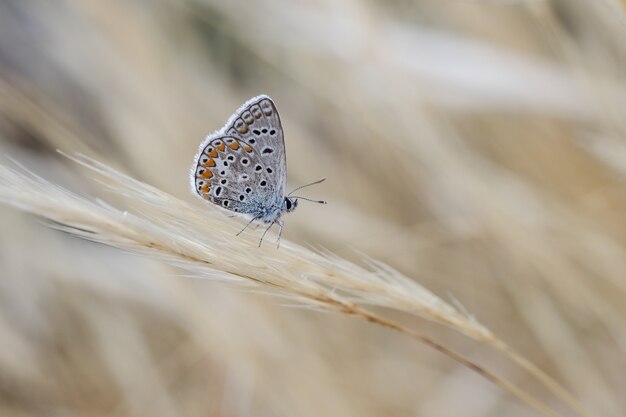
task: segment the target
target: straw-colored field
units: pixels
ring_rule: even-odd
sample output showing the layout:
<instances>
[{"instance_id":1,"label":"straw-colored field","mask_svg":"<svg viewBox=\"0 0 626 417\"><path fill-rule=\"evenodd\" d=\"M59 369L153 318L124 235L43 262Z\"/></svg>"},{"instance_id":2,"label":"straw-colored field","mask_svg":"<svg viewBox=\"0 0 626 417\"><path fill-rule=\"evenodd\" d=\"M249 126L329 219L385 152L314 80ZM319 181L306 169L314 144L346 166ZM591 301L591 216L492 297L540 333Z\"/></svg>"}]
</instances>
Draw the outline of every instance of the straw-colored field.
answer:
<instances>
[{"instance_id":1,"label":"straw-colored field","mask_svg":"<svg viewBox=\"0 0 626 417\"><path fill-rule=\"evenodd\" d=\"M219 417L515 417L519 416L618 417L626 415L626 17L624 0L243 1L3 0L0 4L0 197L0 295L0 416ZM282 246L276 250L276 229L257 247L263 226L235 235L246 223L197 200L189 189L189 172L200 141L221 126L245 100L263 93L272 97L280 111L287 149L288 190L326 176L327 181L298 192L305 197L328 200L327 206L300 201L297 211L286 215Z\"/></svg>"}]
</instances>

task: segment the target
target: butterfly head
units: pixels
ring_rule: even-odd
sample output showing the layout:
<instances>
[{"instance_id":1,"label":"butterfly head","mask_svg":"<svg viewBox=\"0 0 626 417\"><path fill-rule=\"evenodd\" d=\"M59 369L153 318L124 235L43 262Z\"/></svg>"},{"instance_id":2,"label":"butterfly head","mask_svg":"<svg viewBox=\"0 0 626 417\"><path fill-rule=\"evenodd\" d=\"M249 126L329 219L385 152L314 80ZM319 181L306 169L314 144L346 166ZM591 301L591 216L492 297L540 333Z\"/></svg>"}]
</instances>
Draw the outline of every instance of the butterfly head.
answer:
<instances>
[{"instance_id":1,"label":"butterfly head","mask_svg":"<svg viewBox=\"0 0 626 417\"><path fill-rule=\"evenodd\" d=\"M285 197L283 203L283 211L287 212L291 212L295 210L297 207L298 203L297 198L293 197Z\"/></svg>"}]
</instances>

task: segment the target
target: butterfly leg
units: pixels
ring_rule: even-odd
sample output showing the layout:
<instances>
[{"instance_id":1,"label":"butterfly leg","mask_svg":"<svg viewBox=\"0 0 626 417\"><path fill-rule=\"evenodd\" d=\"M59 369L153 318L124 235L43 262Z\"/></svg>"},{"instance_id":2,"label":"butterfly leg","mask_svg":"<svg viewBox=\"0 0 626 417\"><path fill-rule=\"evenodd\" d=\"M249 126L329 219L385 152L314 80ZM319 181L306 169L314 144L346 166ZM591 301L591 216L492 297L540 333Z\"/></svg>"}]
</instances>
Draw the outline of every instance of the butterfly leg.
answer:
<instances>
[{"instance_id":1,"label":"butterfly leg","mask_svg":"<svg viewBox=\"0 0 626 417\"><path fill-rule=\"evenodd\" d=\"M262 242L266 234L276 222L272 222L266 229L263 234L259 242L259 247L261 247Z\"/></svg>"},{"instance_id":2,"label":"butterfly leg","mask_svg":"<svg viewBox=\"0 0 626 417\"><path fill-rule=\"evenodd\" d=\"M280 246L280 242L283 230L284 225L284 221L280 220L277 220L276 224L277 223L279 227L279 230L277 242L277 250Z\"/></svg>"},{"instance_id":3,"label":"butterfly leg","mask_svg":"<svg viewBox=\"0 0 626 417\"><path fill-rule=\"evenodd\" d=\"M236 236L238 236L253 222L259 218L259 216L255 216L257 217L254 217L247 223L245 227L236 234Z\"/></svg>"}]
</instances>

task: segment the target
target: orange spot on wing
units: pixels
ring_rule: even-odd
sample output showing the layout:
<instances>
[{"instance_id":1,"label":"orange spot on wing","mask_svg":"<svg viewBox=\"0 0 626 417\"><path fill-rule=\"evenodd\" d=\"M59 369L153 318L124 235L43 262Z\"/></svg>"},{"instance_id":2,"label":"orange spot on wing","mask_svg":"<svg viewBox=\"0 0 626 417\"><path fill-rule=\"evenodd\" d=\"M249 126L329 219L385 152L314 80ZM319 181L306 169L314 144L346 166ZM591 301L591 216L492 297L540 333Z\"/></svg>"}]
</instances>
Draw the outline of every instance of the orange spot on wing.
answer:
<instances>
[{"instance_id":1,"label":"orange spot on wing","mask_svg":"<svg viewBox=\"0 0 626 417\"><path fill-rule=\"evenodd\" d=\"M240 148L240 144L239 146L238 142L234 142L229 145L228 145L231 149L236 150L238 150Z\"/></svg>"},{"instance_id":2,"label":"orange spot on wing","mask_svg":"<svg viewBox=\"0 0 626 417\"><path fill-rule=\"evenodd\" d=\"M225 145L226 144L222 143L221 144L216 146L216 147L218 150L223 152L225 149Z\"/></svg>"},{"instance_id":3,"label":"orange spot on wing","mask_svg":"<svg viewBox=\"0 0 626 417\"><path fill-rule=\"evenodd\" d=\"M212 158L217 158L218 156L218 154L216 150L211 151L208 155L208 156Z\"/></svg>"},{"instance_id":4,"label":"orange spot on wing","mask_svg":"<svg viewBox=\"0 0 626 417\"><path fill-rule=\"evenodd\" d=\"M200 193L203 194L208 192L210 188L210 186L211 185L207 184L205 185L200 189Z\"/></svg>"},{"instance_id":5,"label":"orange spot on wing","mask_svg":"<svg viewBox=\"0 0 626 417\"><path fill-rule=\"evenodd\" d=\"M205 170L201 175L201 178L209 179L213 177L213 173L209 170Z\"/></svg>"},{"instance_id":6,"label":"orange spot on wing","mask_svg":"<svg viewBox=\"0 0 626 417\"><path fill-rule=\"evenodd\" d=\"M215 161L213 159L209 159L204 165L206 167L215 167L216 165Z\"/></svg>"},{"instance_id":7,"label":"orange spot on wing","mask_svg":"<svg viewBox=\"0 0 626 417\"><path fill-rule=\"evenodd\" d=\"M250 146L246 145L245 147L244 145L244 150L249 153L253 151L253 148Z\"/></svg>"}]
</instances>

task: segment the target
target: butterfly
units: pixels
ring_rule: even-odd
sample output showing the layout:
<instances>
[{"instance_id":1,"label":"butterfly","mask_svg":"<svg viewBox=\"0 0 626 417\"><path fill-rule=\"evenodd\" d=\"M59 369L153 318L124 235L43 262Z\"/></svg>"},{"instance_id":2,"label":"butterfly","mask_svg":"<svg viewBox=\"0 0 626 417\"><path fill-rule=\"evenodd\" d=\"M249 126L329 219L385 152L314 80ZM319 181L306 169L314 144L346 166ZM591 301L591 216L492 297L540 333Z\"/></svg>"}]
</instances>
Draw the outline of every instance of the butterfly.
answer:
<instances>
[{"instance_id":1,"label":"butterfly","mask_svg":"<svg viewBox=\"0 0 626 417\"><path fill-rule=\"evenodd\" d=\"M286 156L283 131L278 111L272 99L266 95L260 95L245 102L228 120L223 128L208 136L201 144L195 157L191 172L191 184L192 192L203 200L250 219L246 225L237 235L242 233L252 222L260 222L268 225L259 242L260 247L265 235L274 224L279 225L279 231L277 245L279 245L284 223L281 217L284 213L292 212L297 208L299 199L325 204L325 201L318 201L291 195L296 191L308 186L321 183L324 179L299 187L285 196L286 174Z\"/></svg>"}]
</instances>

